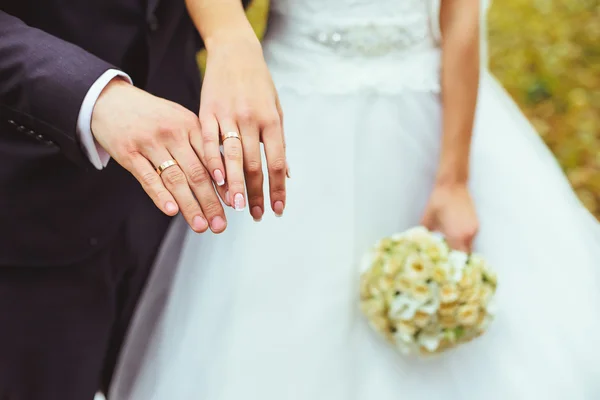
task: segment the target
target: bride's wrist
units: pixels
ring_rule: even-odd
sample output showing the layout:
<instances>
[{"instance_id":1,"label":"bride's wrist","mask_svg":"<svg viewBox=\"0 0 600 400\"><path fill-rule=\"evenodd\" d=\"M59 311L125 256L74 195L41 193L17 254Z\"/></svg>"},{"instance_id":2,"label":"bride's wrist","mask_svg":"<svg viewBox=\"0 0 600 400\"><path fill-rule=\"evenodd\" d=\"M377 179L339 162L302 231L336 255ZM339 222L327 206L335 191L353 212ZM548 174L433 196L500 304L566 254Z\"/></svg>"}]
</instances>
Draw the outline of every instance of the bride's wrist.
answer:
<instances>
[{"instance_id":1,"label":"bride's wrist","mask_svg":"<svg viewBox=\"0 0 600 400\"><path fill-rule=\"evenodd\" d=\"M435 180L435 186L446 188L467 186L468 182L468 170L461 170L453 169L451 170L439 170Z\"/></svg>"}]
</instances>

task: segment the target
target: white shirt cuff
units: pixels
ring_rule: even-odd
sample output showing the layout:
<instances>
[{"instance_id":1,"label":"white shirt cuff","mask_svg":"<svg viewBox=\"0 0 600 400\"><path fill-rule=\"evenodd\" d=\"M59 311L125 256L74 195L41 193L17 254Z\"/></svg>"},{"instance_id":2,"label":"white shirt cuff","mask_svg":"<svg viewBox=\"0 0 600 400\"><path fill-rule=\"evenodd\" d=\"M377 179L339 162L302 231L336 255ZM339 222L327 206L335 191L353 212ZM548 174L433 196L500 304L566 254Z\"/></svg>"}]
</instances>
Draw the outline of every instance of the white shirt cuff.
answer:
<instances>
[{"instance_id":1,"label":"white shirt cuff","mask_svg":"<svg viewBox=\"0 0 600 400\"><path fill-rule=\"evenodd\" d=\"M88 158L95 168L99 170L103 169L108 163L110 159L110 155L99 145L93 136L91 129L91 119L95 104L99 96L109 82L116 77L122 77L131 83L131 78L123 72L115 69L110 69L100 76L88 91L82 103L78 117L77 124L77 134L84 150L87 154Z\"/></svg>"}]
</instances>

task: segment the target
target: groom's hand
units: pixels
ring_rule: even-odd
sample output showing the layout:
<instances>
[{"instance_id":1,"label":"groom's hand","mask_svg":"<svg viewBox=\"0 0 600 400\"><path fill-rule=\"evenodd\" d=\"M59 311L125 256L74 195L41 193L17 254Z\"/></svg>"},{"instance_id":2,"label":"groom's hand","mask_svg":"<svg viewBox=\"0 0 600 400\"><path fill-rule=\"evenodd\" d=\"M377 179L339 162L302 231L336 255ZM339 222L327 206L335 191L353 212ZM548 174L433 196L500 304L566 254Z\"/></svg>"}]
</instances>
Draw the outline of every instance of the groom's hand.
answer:
<instances>
[{"instance_id":1,"label":"groom's hand","mask_svg":"<svg viewBox=\"0 0 600 400\"><path fill-rule=\"evenodd\" d=\"M92 132L99 144L122 166L134 175L159 209L168 215L175 215L180 210L190 226L197 232L204 232L210 227L213 232L220 233L226 229L225 215L209 174L191 145L191 141L201 137L199 120L196 115L178 104L156 97L121 80L115 79L108 84L96 102L92 117ZM156 169L170 160L176 160L177 164L169 166L160 173Z\"/></svg>"}]
</instances>

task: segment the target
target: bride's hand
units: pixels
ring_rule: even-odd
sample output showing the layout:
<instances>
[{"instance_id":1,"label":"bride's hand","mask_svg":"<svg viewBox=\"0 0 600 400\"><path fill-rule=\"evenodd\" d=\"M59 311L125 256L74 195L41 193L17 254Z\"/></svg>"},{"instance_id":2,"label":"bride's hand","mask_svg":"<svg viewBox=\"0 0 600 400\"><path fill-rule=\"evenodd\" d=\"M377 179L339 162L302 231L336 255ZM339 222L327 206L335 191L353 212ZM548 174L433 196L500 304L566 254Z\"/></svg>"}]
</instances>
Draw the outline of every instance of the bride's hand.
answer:
<instances>
[{"instance_id":1,"label":"bride's hand","mask_svg":"<svg viewBox=\"0 0 600 400\"><path fill-rule=\"evenodd\" d=\"M202 88L199 115L202 137L191 141L217 185L227 187L228 193L225 200L237 210L248 208L254 220L260 220L265 212L263 184L264 179L261 152L261 141L268 175L270 207L278 217L284 212L286 200L286 179L287 165L283 132L283 115L276 90L262 52L262 47L249 22L239 0L186 0L189 13L203 39L207 53L206 68ZM223 156L220 150L221 142L223 146Z\"/></svg>"},{"instance_id":2,"label":"bride's hand","mask_svg":"<svg viewBox=\"0 0 600 400\"><path fill-rule=\"evenodd\" d=\"M437 231L443 234L451 248L466 252L471 252L472 248L472 242L478 231L479 224L473 201L466 185L462 184L447 186L436 186L431 195L425 210L421 223L431 231Z\"/></svg>"},{"instance_id":3,"label":"bride's hand","mask_svg":"<svg viewBox=\"0 0 600 400\"><path fill-rule=\"evenodd\" d=\"M229 40L209 48L199 116L203 133L205 157L209 171L213 174L216 183L227 182L231 200L236 209L242 209L247 204L254 219L260 220L264 212L263 171L261 167L261 142L263 143L269 177L271 208L278 216L283 213L285 202L286 159L282 123L282 115L276 91L262 54L258 39ZM219 150L219 133L225 134L229 132L239 132L243 140L230 139L223 142L224 161ZM248 203L244 199L247 189Z\"/></svg>"}]
</instances>

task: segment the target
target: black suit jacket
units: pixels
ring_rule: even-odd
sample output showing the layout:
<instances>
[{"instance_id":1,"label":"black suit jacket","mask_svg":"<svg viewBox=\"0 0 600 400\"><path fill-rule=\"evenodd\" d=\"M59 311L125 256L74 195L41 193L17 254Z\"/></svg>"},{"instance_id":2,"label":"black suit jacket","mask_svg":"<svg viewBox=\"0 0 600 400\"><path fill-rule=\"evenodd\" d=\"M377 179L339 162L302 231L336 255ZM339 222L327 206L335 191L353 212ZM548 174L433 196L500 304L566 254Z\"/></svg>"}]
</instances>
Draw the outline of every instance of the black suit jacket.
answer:
<instances>
[{"instance_id":1,"label":"black suit jacket","mask_svg":"<svg viewBox=\"0 0 600 400\"><path fill-rule=\"evenodd\" d=\"M83 151L76 134L76 122L83 99L91 85L108 69L117 68L131 75L136 85L154 94L179 103L196 113L199 106L200 78L195 59L199 41L182 0L0 0L0 265L58 265L83 259L101 247L109 245L114 234L134 208L145 206L150 201L133 178L112 160L104 170L99 171L93 168ZM156 208L148 207L147 218L164 225L166 218Z\"/></svg>"}]
</instances>

